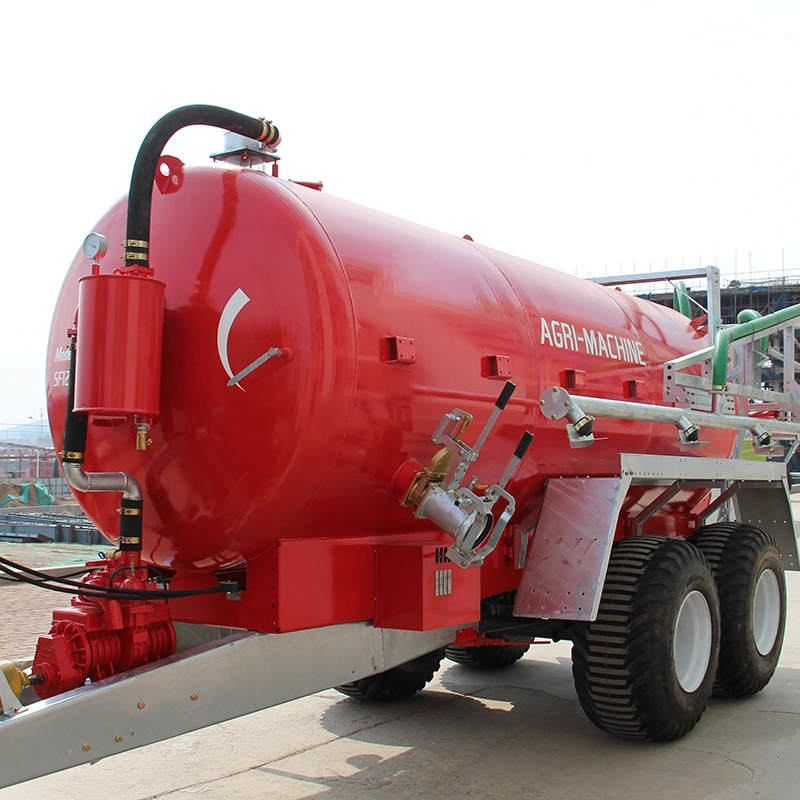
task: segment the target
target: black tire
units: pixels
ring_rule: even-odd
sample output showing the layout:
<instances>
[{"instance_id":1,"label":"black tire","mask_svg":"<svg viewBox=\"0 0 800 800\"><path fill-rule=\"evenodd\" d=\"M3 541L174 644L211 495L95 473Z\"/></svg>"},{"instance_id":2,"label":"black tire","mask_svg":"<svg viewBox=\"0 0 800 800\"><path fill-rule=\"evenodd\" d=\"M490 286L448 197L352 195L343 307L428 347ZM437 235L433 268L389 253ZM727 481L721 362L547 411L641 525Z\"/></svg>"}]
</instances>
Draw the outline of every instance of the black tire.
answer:
<instances>
[{"instance_id":1,"label":"black tire","mask_svg":"<svg viewBox=\"0 0 800 800\"><path fill-rule=\"evenodd\" d=\"M613 547L596 621L575 625L573 653L573 673L577 695L589 719L600 729L626 738L662 741L678 739L693 729L700 719L711 696L719 651L720 629L717 590L708 565L697 548L683 540L658 537L639 537L618 542Z\"/></svg>"},{"instance_id":2,"label":"black tire","mask_svg":"<svg viewBox=\"0 0 800 800\"><path fill-rule=\"evenodd\" d=\"M504 668L513 664L522 658L529 649L529 645L484 645L480 646L465 647L451 646L446 648L445 655L448 659L463 666L485 670Z\"/></svg>"},{"instance_id":3,"label":"black tire","mask_svg":"<svg viewBox=\"0 0 800 800\"><path fill-rule=\"evenodd\" d=\"M717 583L721 615L721 650L714 691L715 695L733 697L750 696L762 690L770 680L777 666L783 643L786 614L786 593L783 566L779 551L771 535L752 525L728 522L708 525L697 530L690 538L705 555Z\"/></svg>"},{"instance_id":4,"label":"black tire","mask_svg":"<svg viewBox=\"0 0 800 800\"><path fill-rule=\"evenodd\" d=\"M445 651L442 647L435 651L412 660L384 672L369 676L353 682L335 687L339 691L348 696L362 701L385 702L401 700L409 697L424 688L438 670Z\"/></svg>"}]
</instances>

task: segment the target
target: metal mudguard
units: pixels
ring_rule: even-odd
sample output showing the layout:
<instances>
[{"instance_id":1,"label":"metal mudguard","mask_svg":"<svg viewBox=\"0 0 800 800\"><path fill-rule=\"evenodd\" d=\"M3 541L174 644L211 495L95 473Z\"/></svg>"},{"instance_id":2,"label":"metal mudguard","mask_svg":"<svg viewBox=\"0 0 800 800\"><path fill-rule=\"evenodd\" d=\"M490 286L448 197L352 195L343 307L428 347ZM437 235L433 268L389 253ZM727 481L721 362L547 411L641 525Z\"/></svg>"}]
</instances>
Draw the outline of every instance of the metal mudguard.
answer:
<instances>
[{"instance_id":1,"label":"metal mudguard","mask_svg":"<svg viewBox=\"0 0 800 800\"><path fill-rule=\"evenodd\" d=\"M590 621L596 617L620 510L631 486L663 486L668 493L670 486L678 482L684 487L703 487L717 481L734 488L733 506L736 519L765 529L776 539L786 570L798 570L798 552L784 463L772 462L621 454L620 475L608 478L571 478L553 479L548 482L540 515L534 531L514 610L515 616L542 619Z\"/></svg>"}]
</instances>

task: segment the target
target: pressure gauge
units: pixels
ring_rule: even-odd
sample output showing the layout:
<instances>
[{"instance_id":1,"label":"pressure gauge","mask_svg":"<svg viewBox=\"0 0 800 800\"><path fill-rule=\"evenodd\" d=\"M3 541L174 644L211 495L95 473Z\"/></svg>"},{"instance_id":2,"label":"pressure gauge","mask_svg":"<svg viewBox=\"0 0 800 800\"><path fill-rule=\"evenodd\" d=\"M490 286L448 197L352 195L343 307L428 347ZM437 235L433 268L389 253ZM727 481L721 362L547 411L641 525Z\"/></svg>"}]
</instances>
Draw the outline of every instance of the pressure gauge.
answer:
<instances>
[{"instance_id":1,"label":"pressure gauge","mask_svg":"<svg viewBox=\"0 0 800 800\"><path fill-rule=\"evenodd\" d=\"M108 247L108 243L106 237L96 232L91 232L85 239L83 245L83 253L86 258L98 261L103 258L107 251Z\"/></svg>"}]
</instances>

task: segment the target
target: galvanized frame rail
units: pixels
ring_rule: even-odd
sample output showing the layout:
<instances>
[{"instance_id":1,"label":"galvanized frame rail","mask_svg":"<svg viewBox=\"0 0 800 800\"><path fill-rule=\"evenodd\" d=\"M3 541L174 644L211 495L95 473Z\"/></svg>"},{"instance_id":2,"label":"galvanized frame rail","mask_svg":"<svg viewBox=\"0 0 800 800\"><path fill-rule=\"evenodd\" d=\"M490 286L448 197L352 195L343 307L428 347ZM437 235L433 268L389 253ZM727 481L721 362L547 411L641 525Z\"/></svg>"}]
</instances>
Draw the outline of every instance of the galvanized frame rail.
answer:
<instances>
[{"instance_id":1,"label":"galvanized frame rail","mask_svg":"<svg viewBox=\"0 0 800 800\"><path fill-rule=\"evenodd\" d=\"M238 633L213 643L26 707L8 717L0 716L1 788L183 734L378 673L449 644L455 639L455 627L421 633L373 628L370 623L357 623L283 634ZM0 689L5 704L9 690ZM0 686L9 686L0 672Z\"/></svg>"}]
</instances>

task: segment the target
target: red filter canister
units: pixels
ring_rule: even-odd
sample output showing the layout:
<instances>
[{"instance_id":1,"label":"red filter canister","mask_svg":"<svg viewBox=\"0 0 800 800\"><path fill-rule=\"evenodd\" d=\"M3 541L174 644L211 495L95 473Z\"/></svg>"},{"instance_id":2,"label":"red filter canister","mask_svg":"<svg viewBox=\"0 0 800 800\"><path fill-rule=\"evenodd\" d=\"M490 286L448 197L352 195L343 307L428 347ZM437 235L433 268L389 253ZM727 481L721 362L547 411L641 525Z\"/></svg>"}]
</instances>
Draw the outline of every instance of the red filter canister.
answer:
<instances>
[{"instance_id":1,"label":"red filter canister","mask_svg":"<svg viewBox=\"0 0 800 800\"><path fill-rule=\"evenodd\" d=\"M110 274L84 276L79 282L78 343L75 394L75 412L109 415L158 415L159 409L163 322L165 301L165 284L155 278Z\"/></svg>"}]
</instances>

